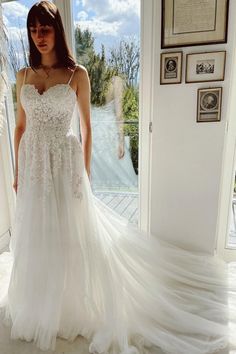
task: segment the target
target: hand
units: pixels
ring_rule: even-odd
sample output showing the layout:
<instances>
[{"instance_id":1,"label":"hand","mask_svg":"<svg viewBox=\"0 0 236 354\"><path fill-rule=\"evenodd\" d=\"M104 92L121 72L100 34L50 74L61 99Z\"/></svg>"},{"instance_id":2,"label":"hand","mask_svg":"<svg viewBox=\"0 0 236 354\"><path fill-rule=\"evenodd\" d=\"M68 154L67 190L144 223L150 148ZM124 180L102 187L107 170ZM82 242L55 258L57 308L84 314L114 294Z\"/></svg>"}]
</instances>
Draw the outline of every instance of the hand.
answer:
<instances>
[{"instance_id":1,"label":"hand","mask_svg":"<svg viewBox=\"0 0 236 354\"><path fill-rule=\"evenodd\" d=\"M18 176L15 176L14 180L13 187L17 195L18 180Z\"/></svg>"},{"instance_id":2,"label":"hand","mask_svg":"<svg viewBox=\"0 0 236 354\"><path fill-rule=\"evenodd\" d=\"M90 170L86 170L87 172L88 177L90 182L91 182L91 174Z\"/></svg>"},{"instance_id":3,"label":"hand","mask_svg":"<svg viewBox=\"0 0 236 354\"><path fill-rule=\"evenodd\" d=\"M123 158L125 153L124 148L124 144L119 144L118 151L118 157L119 159Z\"/></svg>"}]
</instances>

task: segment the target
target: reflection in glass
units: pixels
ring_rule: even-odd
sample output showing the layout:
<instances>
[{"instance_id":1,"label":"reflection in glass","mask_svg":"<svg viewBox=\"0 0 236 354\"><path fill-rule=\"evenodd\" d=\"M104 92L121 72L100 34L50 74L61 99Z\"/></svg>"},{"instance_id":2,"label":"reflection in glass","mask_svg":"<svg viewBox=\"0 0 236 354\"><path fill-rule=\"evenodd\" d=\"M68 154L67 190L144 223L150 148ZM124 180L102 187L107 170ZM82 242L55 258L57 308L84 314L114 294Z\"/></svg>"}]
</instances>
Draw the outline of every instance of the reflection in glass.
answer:
<instances>
[{"instance_id":1,"label":"reflection in glass","mask_svg":"<svg viewBox=\"0 0 236 354\"><path fill-rule=\"evenodd\" d=\"M236 248L236 172L235 174L234 183L232 199L230 213L230 221L229 234L227 247L232 248Z\"/></svg>"}]
</instances>

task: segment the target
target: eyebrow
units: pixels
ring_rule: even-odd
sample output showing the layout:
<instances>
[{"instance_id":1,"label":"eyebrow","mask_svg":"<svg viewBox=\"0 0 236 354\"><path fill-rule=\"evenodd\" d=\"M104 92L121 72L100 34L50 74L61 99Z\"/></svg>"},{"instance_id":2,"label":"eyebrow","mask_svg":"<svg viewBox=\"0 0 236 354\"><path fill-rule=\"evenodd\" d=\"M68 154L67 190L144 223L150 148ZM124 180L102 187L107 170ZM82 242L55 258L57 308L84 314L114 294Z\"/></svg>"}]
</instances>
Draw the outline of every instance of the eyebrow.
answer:
<instances>
[{"instance_id":1,"label":"eyebrow","mask_svg":"<svg viewBox=\"0 0 236 354\"><path fill-rule=\"evenodd\" d=\"M37 27L47 27L45 26L51 27L51 26L46 24L44 25L40 25ZM29 25L30 28L35 28L38 26L34 25Z\"/></svg>"}]
</instances>

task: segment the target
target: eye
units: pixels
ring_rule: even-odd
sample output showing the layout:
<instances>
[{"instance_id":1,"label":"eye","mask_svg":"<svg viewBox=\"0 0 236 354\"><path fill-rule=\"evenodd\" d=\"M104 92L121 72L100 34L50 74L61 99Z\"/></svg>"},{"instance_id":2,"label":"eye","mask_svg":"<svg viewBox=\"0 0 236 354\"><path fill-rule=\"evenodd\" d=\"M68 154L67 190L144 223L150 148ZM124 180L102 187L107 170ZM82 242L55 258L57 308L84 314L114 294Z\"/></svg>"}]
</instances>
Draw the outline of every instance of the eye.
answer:
<instances>
[{"instance_id":1,"label":"eye","mask_svg":"<svg viewBox=\"0 0 236 354\"><path fill-rule=\"evenodd\" d=\"M50 32L50 28L44 27L40 27L42 28L38 30L43 34L46 34ZM30 33L35 33L38 31L34 28L30 28Z\"/></svg>"}]
</instances>

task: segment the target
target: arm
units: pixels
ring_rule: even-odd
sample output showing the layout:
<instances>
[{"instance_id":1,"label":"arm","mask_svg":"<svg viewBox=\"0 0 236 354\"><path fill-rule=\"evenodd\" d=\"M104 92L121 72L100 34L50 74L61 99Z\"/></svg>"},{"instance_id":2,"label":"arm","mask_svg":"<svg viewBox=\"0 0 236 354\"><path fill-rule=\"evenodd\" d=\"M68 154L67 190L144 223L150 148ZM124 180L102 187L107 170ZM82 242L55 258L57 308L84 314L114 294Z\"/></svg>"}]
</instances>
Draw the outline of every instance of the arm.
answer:
<instances>
[{"instance_id":1,"label":"arm","mask_svg":"<svg viewBox=\"0 0 236 354\"><path fill-rule=\"evenodd\" d=\"M113 79L114 100L116 119L118 128L119 146L118 157L121 158L124 156L124 133L123 129L124 125L123 110L122 104L124 88L124 84L122 78L118 76L114 76Z\"/></svg>"},{"instance_id":2,"label":"arm","mask_svg":"<svg viewBox=\"0 0 236 354\"><path fill-rule=\"evenodd\" d=\"M24 72L24 68L17 72L16 79L16 87L17 107L17 111L16 124L14 132L14 142L15 162L15 172L13 188L14 188L17 193L18 172L18 149L21 137L25 130L26 124L25 112L21 104L20 99L20 92L23 81L24 76Z\"/></svg>"},{"instance_id":3,"label":"arm","mask_svg":"<svg viewBox=\"0 0 236 354\"><path fill-rule=\"evenodd\" d=\"M86 68L81 65L77 71L77 98L80 117L80 123L82 139L82 144L84 155L85 167L90 180L90 166L91 162L92 140L91 120L90 117L90 96L91 90L89 77Z\"/></svg>"}]
</instances>

